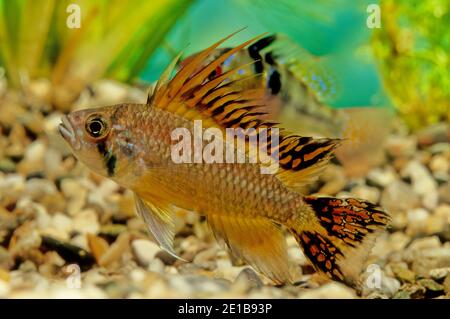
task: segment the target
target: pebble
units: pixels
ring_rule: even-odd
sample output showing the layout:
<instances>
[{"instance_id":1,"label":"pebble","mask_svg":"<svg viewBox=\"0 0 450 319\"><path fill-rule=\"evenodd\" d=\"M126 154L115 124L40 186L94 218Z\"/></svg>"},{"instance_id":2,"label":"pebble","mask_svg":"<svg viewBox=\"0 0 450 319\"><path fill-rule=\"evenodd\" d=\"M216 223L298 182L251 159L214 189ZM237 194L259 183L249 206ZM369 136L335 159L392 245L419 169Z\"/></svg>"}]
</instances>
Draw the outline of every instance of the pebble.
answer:
<instances>
[{"instance_id":1,"label":"pebble","mask_svg":"<svg viewBox=\"0 0 450 319\"><path fill-rule=\"evenodd\" d=\"M445 221L447 225L450 225L450 205L444 204L442 204L437 207L434 212L434 216L439 217L440 217Z\"/></svg>"},{"instance_id":2,"label":"pebble","mask_svg":"<svg viewBox=\"0 0 450 319\"><path fill-rule=\"evenodd\" d=\"M97 213L92 209L84 209L75 215L73 219L73 230L82 234L89 234L87 233L97 234L100 229Z\"/></svg>"},{"instance_id":3,"label":"pebble","mask_svg":"<svg viewBox=\"0 0 450 319\"><path fill-rule=\"evenodd\" d=\"M87 189L81 185L81 183L76 180L68 178L66 178L61 181L61 190L63 194L67 198L68 202L66 208L67 213L69 216L73 216L77 215L86 204Z\"/></svg>"},{"instance_id":4,"label":"pebble","mask_svg":"<svg viewBox=\"0 0 450 319\"><path fill-rule=\"evenodd\" d=\"M447 275L447 276L444 281L443 284L444 290L447 295L449 295L450 293L450 275Z\"/></svg>"},{"instance_id":5,"label":"pebble","mask_svg":"<svg viewBox=\"0 0 450 319\"><path fill-rule=\"evenodd\" d=\"M400 282L397 280L393 278L385 276L383 276L382 278L381 287L381 292L389 296L393 296L397 291L400 287Z\"/></svg>"},{"instance_id":6,"label":"pebble","mask_svg":"<svg viewBox=\"0 0 450 319\"><path fill-rule=\"evenodd\" d=\"M441 242L437 236L429 236L431 237L420 238L413 240L407 249L412 251L417 250L426 250L431 249L438 248L441 246Z\"/></svg>"},{"instance_id":7,"label":"pebble","mask_svg":"<svg viewBox=\"0 0 450 319\"><path fill-rule=\"evenodd\" d=\"M9 251L12 257L16 257L21 256L25 256L31 251L40 247L41 243L41 237L39 233L35 228L32 222L26 222L17 228L14 232L10 240L9 247Z\"/></svg>"},{"instance_id":8,"label":"pebble","mask_svg":"<svg viewBox=\"0 0 450 319\"><path fill-rule=\"evenodd\" d=\"M16 164L11 160L7 158L2 158L4 159L0 159L0 171L3 172L8 173L12 173L16 171Z\"/></svg>"},{"instance_id":9,"label":"pebble","mask_svg":"<svg viewBox=\"0 0 450 319\"><path fill-rule=\"evenodd\" d=\"M397 279L404 283L414 283L415 281L416 276L414 272L408 269L408 268L406 264L402 263L403 264L396 264L390 265L391 268Z\"/></svg>"},{"instance_id":10,"label":"pebble","mask_svg":"<svg viewBox=\"0 0 450 319\"><path fill-rule=\"evenodd\" d=\"M25 194L29 196L32 200L37 200L41 199L46 195L51 195L56 193L57 191L55 184L48 180L37 178L32 178L26 182Z\"/></svg>"},{"instance_id":11,"label":"pebble","mask_svg":"<svg viewBox=\"0 0 450 319\"><path fill-rule=\"evenodd\" d=\"M87 236L83 234L79 234L70 239L70 243L83 249L88 250L89 250L89 246L87 238Z\"/></svg>"},{"instance_id":12,"label":"pebble","mask_svg":"<svg viewBox=\"0 0 450 319\"><path fill-rule=\"evenodd\" d=\"M442 155L436 155L434 156L433 156L429 164L429 166L431 170L434 174L448 175L448 173L450 169L449 159Z\"/></svg>"},{"instance_id":13,"label":"pebble","mask_svg":"<svg viewBox=\"0 0 450 319\"><path fill-rule=\"evenodd\" d=\"M368 185L372 185L378 187L385 187L397 180L398 178L397 174L393 168L388 166L389 167L383 168L376 168L370 171L366 177Z\"/></svg>"},{"instance_id":14,"label":"pebble","mask_svg":"<svg viewBox=\"0 0 450 319\"><path fill-rule=\"evenodd\" d=\"M234 284L240 286L244 289L246 289L259 288L263 286L263 282L261 280L259 276L253 269L246 267L239 274L236 278L234 282Z\"/></svg>"},{"instance_id":15,"label":"pebble","mask_svg":"<svg viewBox=\"0 0 450 319\"><path fill-rule=\"evenodd\" d=\"M37 140L29 144L25 151L24 155L24 159L18 164L17 171L24 175L28 175L37 172L42 171L43 167L43 162L44 158L47 148L46 144L42 140Z\"/></svg>"},{"instance_id":16,"label":"pebble","mask_svg":"<svg viewBox=\"0 0 450 319\"><path fill-rule=\"evenodd\" d=\"M335 195L345 187L347 181L344 170L340 167L334 165L330 165L325 171L321 177L326 183L319 189L318 193L324 194Z\"/></svg>"},{"instance_id":17,"label":"pebble","mask_svg":"<svg viewBox=\"0 0 450 319\"><path fill-rule=\"evenodd\" d=\"M390 155L394 157L410 157L415 153L416 149L417 142L415 136L393 136L388 137L385 148Z\"/></svg>"},{"instance_id":18,"label":"pebble","mask_svg":"<svg viewBox=\"0 0 450 319\"><path fill-rule=\"evenodd\" d=\"M49 148L46 153L44 157L44 170L48 179L52 180L62 173L63 173L62 168L62 155L60 152L53 148Z\"/></svg>"},{"instance_id":19,"label":"pebble","mask_svg":"<svg viewBox=\"0 0 450 319\"><path fill-rule=\"evenodd\" d=\"M448 143L450 134L449 135L450 130L449 125L445 123L439 123L423 129L418 132L417 135L418 144L422 146L427 146L433 144L444 143Z\"/></svg>"},{"instance_id":20,"label":"pebble","mask_svg":"<svg viewBox=\"0 0 450 319\"><path fill-rule=\"evenodd\" d=\"M29 84L25 86L25 93L27 94L27 98L35 105L49 105L51 102L51 97L52 87L51 83L48 79L44 78L39 78L41 79L36 79L32 80Z\"/></svg>"},{"instance_id":21,"label":"pebble","mask_svg":"<svg viewBox=\"0 0 450 319\"><path fill-rule=\"evenodd\" d=\"M415 284L407 284L402 287L402 289L401 289L394 294L393 299L414 299L423 298L426 292L426 289L422 286Z\"/></svg>"},{"instance_id":22,"label":"pebble","mask_svg":"<svg viewBox=\"0 0 450 319\"><path fill-rule=\"evenodd\" d=\"M412 182L412 187L415 193L422 196L424 199L423 203L426 208L432 209L436 207L438 197L437 190L437 183L428 171L423 165L416 161L412 161L402 170L401 174L402 176L411 178Z\"/></svg>"},{"instance_id":23,"label":"pebble","mask_svg":"<svg viewBox=\"0 0 450 319\"><path fill-rule=\"evenodd\" d=\"M162 274L164 273L165 266L161 259L157 258L153 258L149 263L147 269L149 271L150 271Z\"/></svg>"},{"instance_id":24,"label":"pebble","mask_svg":"<svg viewBox=\"0 0 450 319\"><path fill-rule=\"evenodd\" d=\"M101 259L109 248L109 246L108 242L104 239L100 237L93 234L87 234L87 239L88 245L97 263L99 264Z\"/></svg>"},{"instance_id":25,"label":"pebble","mask_svg":"<svg viewBox=\"0 0 450 319\"><path fill-rule=\"evenodd\" d=\"M196 265L202 268L211 270L216 268L217 266L215 260L216 255L217 253L217 249L216 247L212 247L212 248L204 250L200 252L194 257L193 262Z\"/></svg>"},{"instance_id":26,"label":"pebble","mask_svg":"<svg viewBox=\"0 0 450 319\"><path fill-rule=\"evenodd\" d=\"M61 213L57 213L52 216L51 225L51 227L60 231L68 235L71 233L74 228L74 224L72 219L68 217L68 216Z\"/></svg>"},{"instance_id":27,"label":"pebble","mask_svg":"<svg viewBox=\"0 0 450 319\"><path fill-rule=\"evenodd\" d=\"M361 185L354 187L351 191L351 193L353 193L355 197L366 200L372 203L378 203L380 198L380 190L375 187L366 186L362 185Z\"/></svg>"},{"instance_id":28,"label":"pebble","mask_svg":"<svg viewBox=\"0 0 450 319\"><path fill-rule=\"evenodd\" d=\"M6 282L1 279L0 280L0 298L7 298L9 294L10 290L10 285Z\"/></svg>"},{"instance_id":29,"label":"pebble","mask_svg":"<svg viewBox=\"0 0 450 319\"><path fill-rule=\"evenodd\" d=\"M127 233L122 233L116 240L105 252L102 256L99 261L99 265L105 267L109 266L120 259L128 249L129 247L130 235Z\"/></svg>"},{"instance_id":30,"label":"pebble","mask_svg":"<svg viewBox=\"0 0 450 319\"><path fill-rule=\"evenodd\" d=\"M148 267L152 260L154 260L157 253L161 250L158 245L149 240L143 239L134 239L131 244L132 251L136 258L139 264L145 268Z\"/></svg>"},{"instance_id":31,"label":"pebble","mask_svg":"<svg viewBox=\"0 0 450 319\"><path fill-rule=\"evenodd\" d=\"M42 133L43 132L43 128L42 124L44 120L44 119L43 115L39 112L35 111L32 111L24 114L18 118L21 124L25 127L31 132L37 135Z\"/></svg>"},{"instance_id":32,"label":"pebble","mask_svg":"<svg viewBox=\"0 0 450 319\"><path fill-rule=\"evenodd\" d=\"M7 174L0 185L0 193L4 197L5 197L11 194L18 194L22 193L25 189L26 184L25 183L25 179L23 175L15 174Z\"/></svg>"},{"instance_id":33,"label":"pebble","mask_svg":"<svg viewBox=\"0 0 450 319\"><path fill-rule=\"evenodd\" d=\"M390 254L394 252L398 252L403 251L408 244L412 239L402 231L397 231L389 236L386 234L381 234L377 240L373 248L372 247L371 255L376 257L383 258L386 254Z\"/></svg>"},{"instance_id":34,"label":"pebble","mask_svg":"<svg viewBox=\"0 0 450 319\"><path fill-rule=\"evenodd\" d=\"M95 93L95 99L97 104L104 105L109 105L114 104L118 101L123 101L126 99L128 90L126 86L116 81L110 80L101 80L94 84L92 88Z\"/></svg>"},{"instance_id":35,"label":"pebble","mask_svg":"<svg viewBox=\"0 0 450 319\"><path fill-rule=\"evenodd\" d=\"M439 201L443 203L450 204L450 182L447 182L439 187L438 191L438 195Z\"/></svg>"},{"instance_id":36,"label":"pebble","mask_svg":"<svg viewBox=\"0 0 450 319\"><path fill-rule=\"evenodd\" d=\"M37 228L43 231L48 230L46 229L52 228L52 222L53 222L52 218L48 213L45 207L42 205L35 203L28 202L24 203L21 200L20 205L21 207L25 207L27 205L31 206L33 209L35 213L35 220ZM54 228L58 229L54 227L53 227Z\"/></svg>"},{"instance_id":37,"label":"pebble","mask_svg":"<svg viewBox=\"0 0 450 319\"><path fill-rule=\"evenodd\" d=\"M380 202L382 207L386 209L392 214L399 212L405 212L410 209L418 207L420 204L420 200L417 194L413 191L409 185L402 181L397 180L387 186L384 190L382 194Z\"/></svg>"},{"instance_id":38,"label":"pebble","mask_svg":"<svg viewBox=\"0 0 450 319\"><path fill-rule=\"evenodd\" d=\"M115 239L118 236L122 233L128 230L128 229L125 225L119 224L105 224L107 225L102 225L99 231L99 235L100 234L107 237Z\"/></svg>"},{"instance_id":39,"label":"pebble","mask_svg":"<svg viewBox=\"0 0 450 319\"><path fill-rule=\"evenodd\" d=\"M7 249L0 245L0 270L3 269L7 270L8 269L12 268L14 264L14 261L11 255Z\"/></svg>"},{"instance_id":40,"label":"pebble","mask_svg":"<svg viewBox=\"0 0 450 319\"><path fill-rule=\"evenodd\" d=\"M336 282L331 282L320 287L316 289L302 293L299 296L300 299L352 299L356 298L355 292L351 289L344 285Z\"/></svg>"},{"instance_id":41,"label":"pebble","mask_svg":"<svg viewBox=\"0 0 450 319\"><path fill-rule=\"evenodd\" d=\"M407 214L408 222L408 228L407 233L411 235L413 235L419 233L425 232L427 225L427 221L430 215L428 211L426 209L422 208L416 208L408 210Z\"/></svg>"},{"instance_id":42,"label":"pebble","mask_svg":"<svg viewBox=\"0 0 450 319\"><path fill-rule=\"evenodd\" d=\"M419 275L424 276L428 276L432 269L447 267L450 265L450 248L439 247L441 248L430 248L421 250L417 252L411 256L411 263L412 261L411 269Z\"/></svg>"},{"instance_id":43,"label":"pebble","mask_svg":"<svg viewBox=\"0 0 450 319\"><path fill-rule=\"evenodd\" d=\"M450 267L446 267L442 268L430 269L429 276L433 279L437 281L441 281L442 280L450 274Z\"/></svg>"},{"instance_id":44,"label":"pebble","mask_svg":"<svg viewBox=\"0 0 450 319\"><path fill-rule=\"evenodd\" d=\"M418 284L419 284L428 290L433 291L443 291L444 289L443 285L436 283L434 280L430 279L420 279L419 281L418 279Z\"/></svg>"}]
</instances>

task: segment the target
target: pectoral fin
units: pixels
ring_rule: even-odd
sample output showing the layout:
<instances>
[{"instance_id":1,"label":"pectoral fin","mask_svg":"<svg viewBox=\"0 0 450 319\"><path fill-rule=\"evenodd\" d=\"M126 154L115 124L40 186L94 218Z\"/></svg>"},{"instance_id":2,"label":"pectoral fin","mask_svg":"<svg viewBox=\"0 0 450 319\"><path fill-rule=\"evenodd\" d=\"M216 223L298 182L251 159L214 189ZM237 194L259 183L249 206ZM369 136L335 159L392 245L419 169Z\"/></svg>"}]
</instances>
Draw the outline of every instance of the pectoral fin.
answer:
<instances>
[{"instance_id":1,"label":"pectoral fin","mask_svg":"<svg viewBox=\"0 0 450 319\"><path fill-rule=\"evenodd\" d=\"M181 260L186 261L176 254L173 248L173 244L175 232L174 227L174 214L172 208L169 204L160 205L151 203L142 199L137 195L135 194L136 207L138 215L142 217L146 224L151 235L156 243L158 243L161 248L176 258Z\"/></svg>"},{"instance_id":2,"label":"pectoral fin","mask_svg":"<svg viewBox=\"0 0 450 319\"><path fill-rule=\"evenodd\" d=\"M277 283L291 282L288 265L288 259L285 239L280 227L267 219L262 217L250 218L237 215L223 214L212 214L208 216L208 221L215 235L220 239L224 240L231 253L243 260L272 280Z\"/></svg>"}]
</instances>

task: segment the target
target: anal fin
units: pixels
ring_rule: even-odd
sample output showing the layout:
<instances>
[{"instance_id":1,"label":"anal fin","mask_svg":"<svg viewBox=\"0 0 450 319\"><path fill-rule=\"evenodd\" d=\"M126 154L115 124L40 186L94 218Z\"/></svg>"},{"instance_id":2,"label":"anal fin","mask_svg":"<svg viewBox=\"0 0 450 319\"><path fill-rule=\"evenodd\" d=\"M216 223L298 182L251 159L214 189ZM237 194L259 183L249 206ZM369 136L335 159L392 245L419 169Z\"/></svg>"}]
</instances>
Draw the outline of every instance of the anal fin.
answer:
<instances>
[{"instance_id":1,"label":"anal fin","mask_svg":"<svg viewBox=\"0 0 450 319\"><path fill-rule=\"evenodd\" d=\"M236 257L241 259L272 280L276 283L281 284L291 281L288 264L288 260L287 249L284 235L280 227L264 217L245 217L241 215L210 214L207 219L216 237L220 239L224 240L231 253Z\"/></svg>"}]
</instances>

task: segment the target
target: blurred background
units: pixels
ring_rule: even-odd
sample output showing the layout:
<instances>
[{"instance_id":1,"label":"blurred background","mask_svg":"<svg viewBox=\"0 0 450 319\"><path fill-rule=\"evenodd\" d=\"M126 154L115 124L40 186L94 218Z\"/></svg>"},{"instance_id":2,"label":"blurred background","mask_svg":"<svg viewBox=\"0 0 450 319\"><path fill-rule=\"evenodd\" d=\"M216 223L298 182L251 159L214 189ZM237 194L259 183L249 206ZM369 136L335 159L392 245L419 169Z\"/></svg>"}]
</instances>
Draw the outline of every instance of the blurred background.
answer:
<instances>
[{"instance_id":1,"label":"blurred background","mask_svg":"<svg viewBox=\"0 0 450 319\"><path fill-rule=\"evenodd\" d=\"M450 150L449 144L450 96L450 3L445 0L320 0L316 1L220 0L92 0L0 0L0 297L255 297L316 298L329 297L416 298L448 296L450 289L450 186L449 182ZM93 174L76 161L56 131L61 115L75 109L125 102L144 103L149 89L174 57L182 50L184 59L243 27L247 27L227 42L225 46L233 46L262 33L282 35L290 41L280 43L280 51L292 60L278 65L294 80L282 88L283 94L293 95L301 91L311 98L308 113L298 107L302 100L284 106L277 120L295 133L344 138L349 142L337 151L337 158L322 178L307 191L311 193L365 198L385 207L393 217L392 227L378 242L369 261L378 266L383 279L381 287L356 291L339 284L325 282L317 276L291 238L288 242L298 285L290 287L273 287L249 268L230 258L212 239L203 220L188 212L180 212L176 245L182 257L193 262L186 264L173 260L148 239L143 223L135 216L132 194L110 181ZM317 89L317 77L327 83L327 90ZM319 127L314 122L318 116L324 124Z\"/></svg>"}]
</instances>

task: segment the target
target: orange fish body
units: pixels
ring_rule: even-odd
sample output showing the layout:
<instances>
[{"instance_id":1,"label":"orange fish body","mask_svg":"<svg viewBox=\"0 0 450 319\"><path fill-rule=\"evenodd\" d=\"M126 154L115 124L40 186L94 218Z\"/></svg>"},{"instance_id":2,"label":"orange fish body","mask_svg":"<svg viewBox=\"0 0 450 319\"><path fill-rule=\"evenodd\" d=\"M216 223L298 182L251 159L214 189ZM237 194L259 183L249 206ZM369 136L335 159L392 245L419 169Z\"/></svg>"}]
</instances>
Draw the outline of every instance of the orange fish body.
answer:
<instances>
[{"instance_id":1,"label":"orange fish body","mask_svg":"<svg viewBox=\"0 0 450 319\"><path fill-rule=\"evenodd\" d=\"M289 282L290 278L286 246L283 229L289 230L317 269L334 279L352 284L356 282L369 247L375 237L388 223L388 216L378 207L363 200L307 197L300 193L301 188L315 179L326 165L338 143L335 139L316 139L276 132L276 125L268 121L261 110L265 102L256 88L244 88L234 83L233 74L239 71L239 67L223 73L212 73L229 57L254 41L250 40L216 57L210 56L226 38L188 60L171 80L169 76L176 61L165 71L146 104L125 104L75 112L64 118L59 130L71 146L76 157L93 170L114 180L135 192L137 212L144 219L154 240L169 253L176 255L173 245L175 207L196 211L205 216L214 234L225 242L231 253L245 261L277 283ZM185 137L195 135L197 121L202 121L201 136L214 129L214 152L209 148L211 157L222 155L233 145L233 158L239 155L233 143L241 141L245 146L243 150L244 163L213 161L205 164L205 150L213 143L212 139L191 144L182 150L190 161L184 162L174 161L174 150ZM261 173L266 164L254 160L251 135L259 142L265 141L264 149L271 150L266 154L260 151L262 157L276 159L277 169L272 173ZM222 138L230 128L241 129L244 135ZM187 135L174 137L174 132L180 129ZM196 159L196 145L203 151Z\"/></svg>"}]
</instances>

